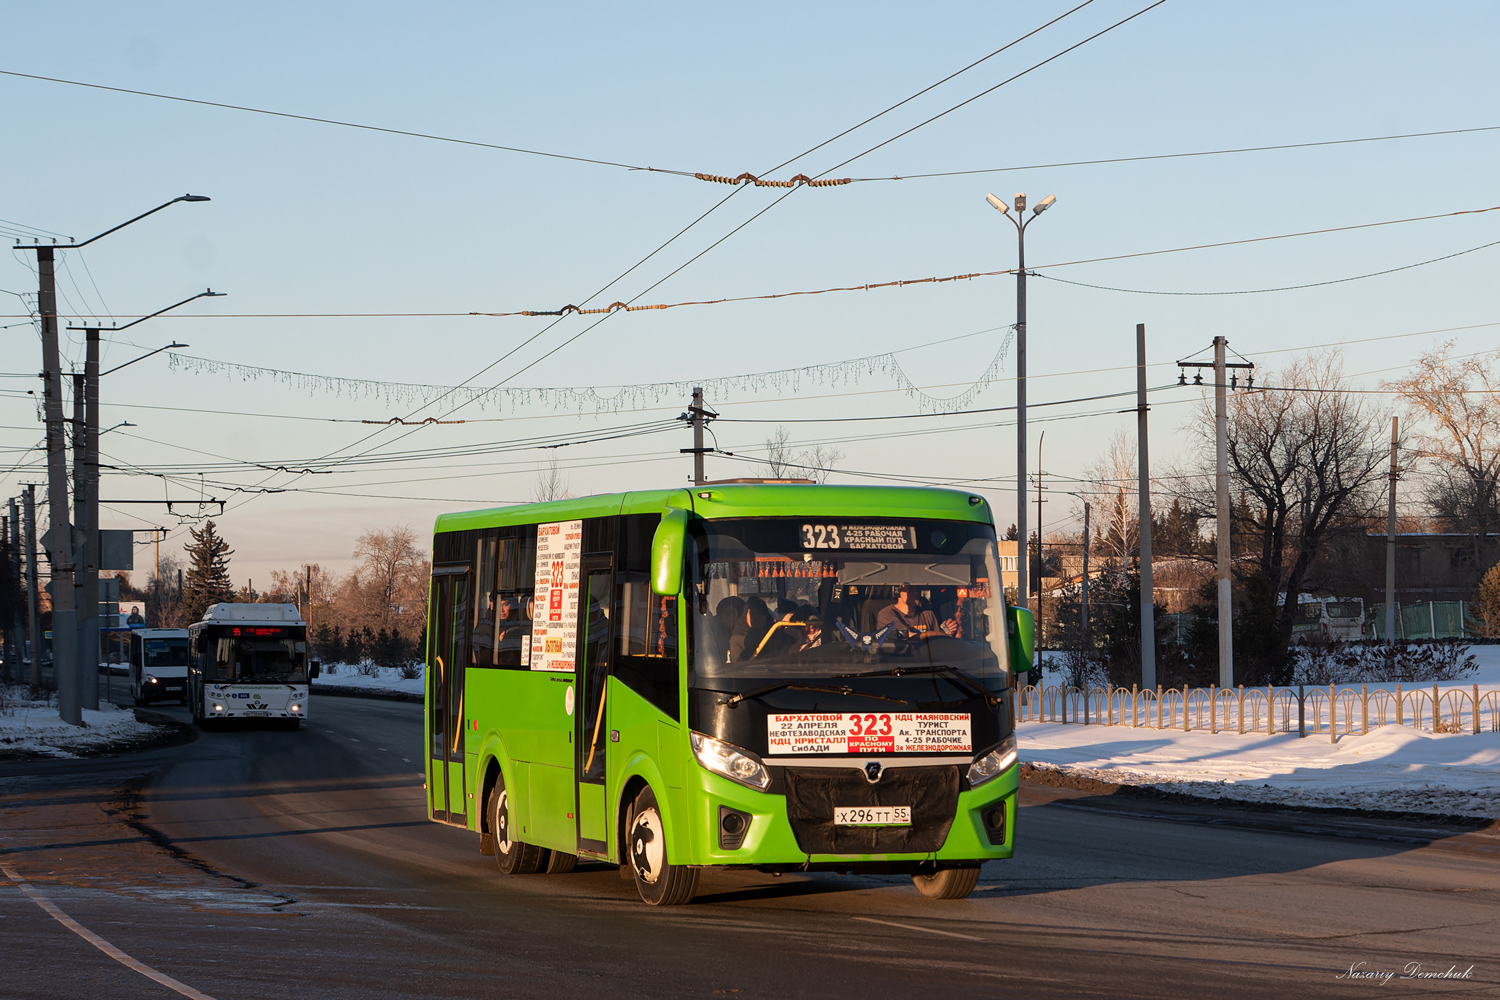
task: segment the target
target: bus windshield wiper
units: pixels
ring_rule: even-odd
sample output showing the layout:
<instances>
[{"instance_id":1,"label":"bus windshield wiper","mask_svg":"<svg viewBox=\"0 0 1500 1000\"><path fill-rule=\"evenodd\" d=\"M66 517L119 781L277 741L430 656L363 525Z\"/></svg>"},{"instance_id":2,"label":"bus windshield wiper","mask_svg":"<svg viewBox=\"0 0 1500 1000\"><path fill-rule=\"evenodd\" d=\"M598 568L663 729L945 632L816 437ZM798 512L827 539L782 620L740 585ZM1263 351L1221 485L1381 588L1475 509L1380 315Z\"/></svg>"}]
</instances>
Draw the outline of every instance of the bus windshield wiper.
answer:
<instances>
[{"instance_id":1,"label":"bus windshield wiper","mask_svg":"<svg viewBox=\"0 0 1500 1000\"><path fill-rule=\"evenodd\" d=\"M777 691L786 689L855 696L887 701L908 706L908 701L876 694L857 691L849 686L833 687L803 684L794 682L779 682L747 692L739 693L729 697L720 699L720 704L732 707L745 700Z\"/></svg>"},{"instance_id":2,"label":"bus windshield wiper","mask_svg":"<svg viewBox=\"0 0 1500 1000\"><path fill-rule=\"evenodd\" d=\"M990 704L999 704L1003 698L963 671L951 666L931 666L929 667L895 667L888 670L841 675L841 677L907 676L912 675L937 675L945 677Z\"/></svg>"}]
</instances>

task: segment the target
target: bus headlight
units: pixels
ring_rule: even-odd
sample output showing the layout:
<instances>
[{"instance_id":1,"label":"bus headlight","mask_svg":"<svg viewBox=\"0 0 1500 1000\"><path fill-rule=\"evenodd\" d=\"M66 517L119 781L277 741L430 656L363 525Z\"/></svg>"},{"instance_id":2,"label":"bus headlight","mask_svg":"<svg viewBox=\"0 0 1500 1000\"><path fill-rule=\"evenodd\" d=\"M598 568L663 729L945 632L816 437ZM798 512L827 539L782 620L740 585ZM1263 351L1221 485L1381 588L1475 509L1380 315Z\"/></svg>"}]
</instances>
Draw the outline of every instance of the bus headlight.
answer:
<instances>
[{"instance_id":1,"label":"bus headlight","mask_svg":"<svg viewBox=\"0 0 1500 1000\"><path fill-rule=\"evenodd\" d=\"M148 675L147 679L148 683L153 684L159 683L156 677Z\"/></svg>"},{"instance_id":2,"label":"bus headlight","mask_svg":"<svg viewBox=\"0 0 1500 1000\"><path fill-rule=\"evenodd\" d=\"M755 790L764 791L770 785L770 775L758 757L750 752L697 732L690 732L690 740L693 751L699 763L707 769Z\"/></svg>"},{"instance_id":3,"label":"bus headlight","mask_svg":"<svg viewBox=\"0 0 1500 1000\"><path fill-rule=\"evenodd\" d=\"M296 713L300 712L301 706L298 704L294 704L290 706L290 712Z\"/></svg>"},{"instance_id":4,"label":"bus headlight","mask_svg":"<svg viewBox=\"0 0 1500 1000\"><path fill-rule=\"evenodd\" d=\"M213 706L213 711L218 712L222 712L224 709L224 705L215 703Z\"/></svg>"},{"instance_id":5,"label":"bus headlight","mask_svg":"<svg viewBox=\"0 0 1500 1000\"><path fill-rule=\"evenodd\" d=\"M1016 763L1018 755L1016 735L1012 733L996 748L973 762L968 773L968 779L971 787L977 787L998 776Z\"/></svg>"}]
</instances>

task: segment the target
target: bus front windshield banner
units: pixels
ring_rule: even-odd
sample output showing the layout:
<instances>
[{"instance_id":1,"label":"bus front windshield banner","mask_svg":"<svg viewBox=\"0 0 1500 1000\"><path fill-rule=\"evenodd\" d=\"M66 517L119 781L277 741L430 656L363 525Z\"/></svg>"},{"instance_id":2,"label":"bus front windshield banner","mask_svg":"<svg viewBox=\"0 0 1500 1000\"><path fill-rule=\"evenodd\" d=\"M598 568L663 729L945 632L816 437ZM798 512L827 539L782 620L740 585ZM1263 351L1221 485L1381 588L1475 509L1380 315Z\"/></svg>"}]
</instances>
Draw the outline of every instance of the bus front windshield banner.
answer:
<instances>
[{"instance_id":1,"label":"bus front windshield banner","mask_svg":"<svg viewBox=\"0 0 1500 1000\"><path fill-rule=\"evenodd\" d=\"M987 524L919 519L755 518L703 522L693 566L696 602L694 684L712 686L714 681L772 682L912 672L957 672L997 694L1009 684L1003 603L994 531Z\"/></svg>"},{"instance_id":2,"label":"bus front windshield banner","mask_svg":"<svg viewBox=\"0 0 1500 1000\"><path fill-rule=\"evenodd\" d=\"M207 679L220 683L302 684L307 682L306 669L306 627L278 626L218 626L207 632L211 642L212 676Z\"/></svg>"}]
</instances>

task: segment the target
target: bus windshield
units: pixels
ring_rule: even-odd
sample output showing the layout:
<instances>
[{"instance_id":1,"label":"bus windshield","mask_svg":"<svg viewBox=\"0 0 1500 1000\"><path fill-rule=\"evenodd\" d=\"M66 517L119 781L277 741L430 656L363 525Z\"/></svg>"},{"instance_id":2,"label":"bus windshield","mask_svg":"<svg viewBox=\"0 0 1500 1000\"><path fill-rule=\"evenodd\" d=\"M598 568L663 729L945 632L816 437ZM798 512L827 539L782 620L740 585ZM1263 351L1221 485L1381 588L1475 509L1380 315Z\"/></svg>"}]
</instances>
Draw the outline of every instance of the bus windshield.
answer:
<instances>
[{"instance_id":1,"label":"bus windshield","mask_svg":"<svg viewBox=\"0 0 1500 1000\"><path fill-rule=\"evenodd\" d=\"M222 683L307 683L305 627L267 626L220 626L212 634L212 680Z\"/></svg>"},{"instance_id":2,"label":"bus windshield","mask_svg":"<svg viewBox=\"0 0 1500 1000\"><path fill-rule=\"evenodd\" d=\"M1362 603L1355 601L1329 601L1323 605L1329 618L1353 619L1362 617L1363 612Z\"/></svg>"},{"instance_id":3,"label":"bus windshield","mask_svg":"<svg viewBox=\"0 0 1500 1000\"><path fill-rule=\"evenodd\" d=\"M184 667L188 665L188 638L184 636L164 639L145 639L143 643L143 668Z\"/></svg>"},{"instance_id":4,"label":"bus windshield","mask_svg":"<svg viewBox=\"0 0 1500 1000\"><path fill-rule=\"evenodd\" d=\"M695 647L690 684L697 687L732 688L791 680L883 676L908 672L959 674L995 693L1009 684L1003 605L994 531L988 524L920 519L872 519L832 517L731 519L701 522L693 565L696 611L692 633Z\"/></svg>"}]
</instances>

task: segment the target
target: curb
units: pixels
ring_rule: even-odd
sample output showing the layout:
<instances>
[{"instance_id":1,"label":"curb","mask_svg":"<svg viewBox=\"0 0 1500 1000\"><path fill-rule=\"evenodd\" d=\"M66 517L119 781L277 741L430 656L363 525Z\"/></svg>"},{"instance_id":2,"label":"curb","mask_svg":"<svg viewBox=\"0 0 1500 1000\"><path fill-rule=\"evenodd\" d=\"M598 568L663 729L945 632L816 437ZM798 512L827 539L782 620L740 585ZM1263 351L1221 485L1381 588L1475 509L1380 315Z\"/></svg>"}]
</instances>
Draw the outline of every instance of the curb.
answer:
<instances>
[{"instance_id":1,"label":"curb","mask_svg":"<svg viewBox=\"0 0 1500 1000\"><path fill-rule=\"evenodd\" d=\"M387 690L372 688L363 688L339 686L327 686L314 684L309 686L310 695L325 695L418 703L423 703L425 699L423 695L408 692Z\"/></svg>"}]
</instances>

